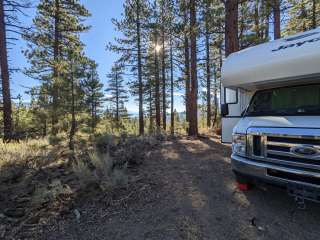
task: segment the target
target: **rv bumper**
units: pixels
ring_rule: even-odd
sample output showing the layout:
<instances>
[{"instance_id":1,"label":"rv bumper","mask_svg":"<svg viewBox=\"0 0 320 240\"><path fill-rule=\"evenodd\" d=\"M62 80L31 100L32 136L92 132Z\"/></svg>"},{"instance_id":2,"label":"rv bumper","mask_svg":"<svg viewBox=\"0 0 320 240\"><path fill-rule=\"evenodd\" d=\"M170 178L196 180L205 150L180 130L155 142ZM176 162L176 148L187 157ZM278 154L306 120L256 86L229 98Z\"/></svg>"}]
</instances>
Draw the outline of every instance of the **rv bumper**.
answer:
<instances>
[{"instance_id":1,"label":"rv bumper","mask_svg":"<svg viewBox=\"0 0 320 240\"><path fill-rule=\"evenodd\" d=\"M271 176L269 171L278 171L283 173L287 173L293 175L298 176L303 179L304 177L309 179L311 178L320 181L320 172L315 172L289 168L272 164L263 162L259 162L243 157L233 154L231 157L232 170L255 180L258 180L276 185L285 187L292 183L297 183L300 185L310 186L315 187L320 189L320 185L301 181L292 180L280 177Z\"/></svg>"}]
</instances>

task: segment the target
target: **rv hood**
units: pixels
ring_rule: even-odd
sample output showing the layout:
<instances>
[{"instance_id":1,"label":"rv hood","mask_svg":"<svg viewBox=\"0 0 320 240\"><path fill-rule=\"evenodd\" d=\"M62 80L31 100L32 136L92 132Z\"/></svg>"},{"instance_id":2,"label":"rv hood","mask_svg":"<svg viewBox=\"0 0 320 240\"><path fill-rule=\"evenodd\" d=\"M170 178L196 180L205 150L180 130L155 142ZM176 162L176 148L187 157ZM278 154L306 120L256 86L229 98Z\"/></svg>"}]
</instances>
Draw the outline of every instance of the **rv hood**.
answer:
<instances>
[{"instance_id":1,"label":"rv hood","mask_svg":"<svg viewBox=\"0 0 320 240\"><path fill-rule=\"evenodd\" d=\"M236 133L241 133L245 134L249 128L253 127L266 128L266 127L271 128L275 128L279 127L286 128L316 128L320 129L320 124L319 117L317 116L266 116L260 117L245 117L241 119L235 127L233 132Z\"/></svg>"}]
</instances>

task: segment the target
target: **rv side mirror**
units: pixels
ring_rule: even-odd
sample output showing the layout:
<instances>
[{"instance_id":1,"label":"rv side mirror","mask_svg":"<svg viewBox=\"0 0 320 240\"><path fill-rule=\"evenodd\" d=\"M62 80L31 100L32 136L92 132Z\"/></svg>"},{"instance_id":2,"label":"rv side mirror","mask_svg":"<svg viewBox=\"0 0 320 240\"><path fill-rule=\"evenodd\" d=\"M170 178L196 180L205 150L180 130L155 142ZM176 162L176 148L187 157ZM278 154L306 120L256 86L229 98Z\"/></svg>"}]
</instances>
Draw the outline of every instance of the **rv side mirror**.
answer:
<instances>
[{"instance_id":1,"label":"rv side mirror","mask_svg":"<svg viewBox=\"0 0 320 240\"><path fill-rule=\"evenodd\" d=\"M223 116L223 117L229 114L229 109L228 104L221 104L221 116Z\"/></svg>"}]
</instances>

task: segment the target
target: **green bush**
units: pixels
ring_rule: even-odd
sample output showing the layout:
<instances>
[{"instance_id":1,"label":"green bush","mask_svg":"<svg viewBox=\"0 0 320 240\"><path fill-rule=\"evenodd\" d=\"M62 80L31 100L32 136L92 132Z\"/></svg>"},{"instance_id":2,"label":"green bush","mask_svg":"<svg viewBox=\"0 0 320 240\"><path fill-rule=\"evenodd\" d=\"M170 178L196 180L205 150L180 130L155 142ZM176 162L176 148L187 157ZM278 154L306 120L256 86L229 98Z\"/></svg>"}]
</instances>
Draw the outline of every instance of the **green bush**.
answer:
<instances>
[{"instance_id":1,"label":"green bush","mask_svg":"<svg viewBox=\"0 0 320 240\"><path fill-rule=\"evenodd\" d=\"M49 144L53 146L59 145L63 140L64 139L60 136L56 136L50 135L48 138Z\"/></svg>"},{"instance_id":2,"label":"green bush","mask_svg":"<svg viewBox=\"0 0 320 240\"><path fill-rule=\"evenodd\" d=\"M116 146L115 140L114 136L113 136L109 134L104 134L106 135L97 136L95 139L95 144L98 150L102 153L106 153L112 151Z\"/></svg>"}]
</instances>

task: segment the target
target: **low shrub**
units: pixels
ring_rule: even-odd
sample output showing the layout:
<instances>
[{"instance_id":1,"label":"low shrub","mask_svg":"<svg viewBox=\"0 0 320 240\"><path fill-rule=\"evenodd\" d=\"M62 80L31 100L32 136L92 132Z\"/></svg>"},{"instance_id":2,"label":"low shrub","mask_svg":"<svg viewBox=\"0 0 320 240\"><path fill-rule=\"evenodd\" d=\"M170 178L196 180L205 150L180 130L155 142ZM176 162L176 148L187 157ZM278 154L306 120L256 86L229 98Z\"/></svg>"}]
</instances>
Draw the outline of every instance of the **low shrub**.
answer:
<instances>
[{"instance_id":1,"label":"low shrub","mask_svg":"<svg viewBox=\"0 0 320 240\"><path fill-rule=\"evenodd\" d=\"M79 181L81 187L84 188L95 181L91 170L88 164L83 160L81 159L76 162L73 163L72 166L73 171L77 177Z\"/></svg>"},{"instance_id":2,"label":"low shrub","mask_svg":"<svg viewBox=\"0 0 320 240\"><path fill-rule=\"evenodd\" d=\"M64 139L60 136L55 136L51 135L48 137L49 143L50 145L55 146L60 144L63 140Z\"/></svg>"},{"instance_id":3,"label":"low shrub","mask_svg":"<svg viewBox=\"0 0 320 240\"><path fill-rule=\"evenodd\" d=\"M105 135L101 135L96 137L94 141L97 149L102 153L106 153L114 150L116 146L115 139L114 135L106 134Z\"/></svg>"},{"instance_id":4,"label":"low shrub","mask_svg":"<svg viewBox=\"0 0 320 240\"><path fill-rule=\"evenodd\" d=\"M35 206L42 206L43 204L52 203L70 196L74 193L73 192L69 186L65 184L62 184L60 180L59 179L55 179L48 185L47 186L43 185L38 186L35 191L32 197L32 204Z\"/></svg>"},{"instance_id":5,"label":"low shrub","mask_svg":"<svg viewBox=\"0 0 320 240\"><path fill-rule=\"evenodd\" d=\"M82 187L86 187L93 183L98 185L102 190L106 190L116 186L122 185L121 186L128 184L127 183L126 167L123 165L121 169L115 167L114 160L108 153L100 153L96 151L89 153L89 158L87 163L84 159L80 160L73 164L73 170L77 176L79 180Z\"/></svg>"}]
</instances>

